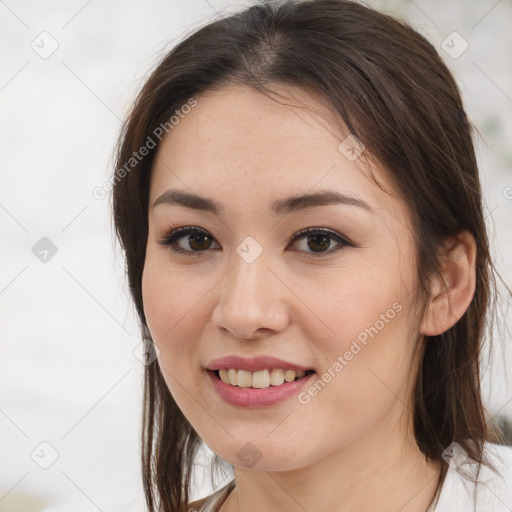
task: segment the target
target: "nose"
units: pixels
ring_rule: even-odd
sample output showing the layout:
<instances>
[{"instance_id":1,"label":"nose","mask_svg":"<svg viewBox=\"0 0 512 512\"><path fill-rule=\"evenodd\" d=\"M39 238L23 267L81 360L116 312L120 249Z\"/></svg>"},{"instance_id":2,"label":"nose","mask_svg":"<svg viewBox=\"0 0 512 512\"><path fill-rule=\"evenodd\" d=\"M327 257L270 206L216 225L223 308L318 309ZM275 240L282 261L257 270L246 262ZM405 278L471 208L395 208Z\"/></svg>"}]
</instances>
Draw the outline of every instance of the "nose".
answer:
<instances>
[{"instance_id":1,"label":"nose","mask_svg":"<svg viewBox=\"0 0 512 512\"><path fill-rule=\"evenodd\" d=\"M268 262L262 255L250 264L237 255L234 259L234 267L219 284L220 295L212 316L214 326L238 339L251 339L260 338L285 329L289 323L290 316L284 295L287 288L269 267Z\"/></svg>"}]
</instances>

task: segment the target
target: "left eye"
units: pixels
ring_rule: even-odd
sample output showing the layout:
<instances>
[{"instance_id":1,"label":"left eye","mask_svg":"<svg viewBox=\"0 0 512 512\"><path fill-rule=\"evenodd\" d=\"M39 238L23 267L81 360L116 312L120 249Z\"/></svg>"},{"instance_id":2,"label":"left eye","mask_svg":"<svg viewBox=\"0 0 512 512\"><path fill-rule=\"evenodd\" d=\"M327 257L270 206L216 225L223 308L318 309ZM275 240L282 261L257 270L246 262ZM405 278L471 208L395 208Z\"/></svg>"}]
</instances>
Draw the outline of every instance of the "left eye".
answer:
<instances>
[{"instance_id":1,"label":"left eye","mask_svg":"<svg viewBox=\"0 0 512 512\"><path fill-rule=\"evenodd\" d=\"M346 246L352 246L352 244L339 234L328 230L315 228L309 228L300 231L292 240L292 243L298 240L302 239L303 246L312 249L312 253L308 254L321 255L328 253L329 254ZM331 242L333 241L338 245L332 250ZM304 252L308 252L306 249Z\"/></svg>"},{"instance_id":2,"label":"left eye","mask_svg":"<svg viewBox=\"0 0 512 512\"><path fill-rule=\"evenodd\" d=\"M175 252L191 255L200 255L210 248L211 242L215 240L208 232L200 228L191 226L174 229L156 243L167 246ZM296 234L292 239L290 245L299 240L302 242L304 249L297 249L300 252L308 253L308 247L312 251L306 256L313 257L331 253L344 247L353 245L338 233L329 230L316 228L307 228ZM333 241L337 244L333 249L331 245ZM179 242L183 240L184 244ZM187 249L187 245L191 250Z\"/></svg>"}]
</instances>

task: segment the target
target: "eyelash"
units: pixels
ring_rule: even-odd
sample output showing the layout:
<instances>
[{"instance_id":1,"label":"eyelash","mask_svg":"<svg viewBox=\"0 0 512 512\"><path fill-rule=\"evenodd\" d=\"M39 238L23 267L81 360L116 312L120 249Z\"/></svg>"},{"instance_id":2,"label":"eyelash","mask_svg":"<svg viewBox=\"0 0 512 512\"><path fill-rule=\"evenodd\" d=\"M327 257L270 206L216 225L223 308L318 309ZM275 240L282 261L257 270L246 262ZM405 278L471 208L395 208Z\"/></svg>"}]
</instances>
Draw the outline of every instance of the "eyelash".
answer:
<instances>
[{"instance_id":1,"label":"eyelash","mask_svg":"<svg viewBox=\"0 0 512 512\"><path fill-rule=\"evenodd\" d=\"M177 246L177 240L193 233L197 233L206 235L215 240L207 231L201 228L193 226L187 226L174 229L157 242L160 245L167 246L174 252L191 256L201 256L210 249L199 251L186 250ZM296 233L290 242L290 244L303 237L309 234L322 234L326 235L339 244L333 250L332 248L327 251L318 253L303 251L293 251L296 252L304 252L306 257L316 258L326 256L344 247L354 247L354 245L345 238L335 232L320 228L305 228Z\"/></svg>"}]
</instances>

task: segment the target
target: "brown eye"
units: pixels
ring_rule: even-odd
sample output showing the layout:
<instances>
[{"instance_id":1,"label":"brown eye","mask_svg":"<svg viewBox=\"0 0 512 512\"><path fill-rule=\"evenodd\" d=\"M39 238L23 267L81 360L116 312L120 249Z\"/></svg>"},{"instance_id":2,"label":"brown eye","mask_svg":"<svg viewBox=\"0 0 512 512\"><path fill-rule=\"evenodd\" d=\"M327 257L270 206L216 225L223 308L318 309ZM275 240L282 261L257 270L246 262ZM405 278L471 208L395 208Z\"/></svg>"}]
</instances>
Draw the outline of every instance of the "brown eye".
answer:
<instances>
[{"instance_id":1,"label":"brown eye","mask_svg":"<svg viewBox=\"0 0 512 512\"><path fill-rule=\"evenodd\" d=\"M329 236L324 234L318 234L314 235L308 235L307 240L308 247L310 248L315 252L322 252L328 249L330 245L331 240Z\"/></svg>"},{"instance_id":2,"label":"brown eye","mask_svg":"<svg viewBox=\"0 0 512 512\"><path fill-rule=\"evenodd\" d=\"M191 227L185 227L181 228L178 228L172 231L162 239L157 242L161 245L169 246L173 251L193 255L198 255L211 248L211 244L214 239L205 231L199 228Z\"/></svg>"},{"instance_id":3,"label":"brown eye","mask_svg":"<svg viewBox=\"0 0 512 512\"><path fill-rule=\"evenodd\" d=\"M354 247L353 245L338 233L324 229L312 228L307 228L299 232L292 240L291 245L295 244L300 249L294 249L294 252L302 253L307 257L323 256L334 252L347 246ZM175 229L168 234L156 243L167 246L174 251L182 254L198 256L211 249L212 249L212 244L215 240L208 232L198 227L189 226ZM299 244L295 243L298 241L302 242Z\"/></svg>"},{"instance_id":4,"label":"brown eye","mask_svg":"<svg viewBox=\"0 0 512 512\"><path fill-rule=\"evenodd\" d=\"M309 257L310 256L329 254L344 247L353 245L343 237L337 233L328 230L315 228L309 228L302 230L293 238L292 243L300 240L300 244L295 244L299 247L298 251Z\"/></svg>"},{"instance_id":5,"label":"brown eye","mask_svg":"<svg viewBox=\"0 0 512 512\"><path fill-rule=\"evenodd\" d=\"M201 233L197 234L193 233L188 236L188 243L190 247L194 250L199 250L199 251L208 249L211 244L211 239L208 235Z\"/></svg>"}]
</instances>

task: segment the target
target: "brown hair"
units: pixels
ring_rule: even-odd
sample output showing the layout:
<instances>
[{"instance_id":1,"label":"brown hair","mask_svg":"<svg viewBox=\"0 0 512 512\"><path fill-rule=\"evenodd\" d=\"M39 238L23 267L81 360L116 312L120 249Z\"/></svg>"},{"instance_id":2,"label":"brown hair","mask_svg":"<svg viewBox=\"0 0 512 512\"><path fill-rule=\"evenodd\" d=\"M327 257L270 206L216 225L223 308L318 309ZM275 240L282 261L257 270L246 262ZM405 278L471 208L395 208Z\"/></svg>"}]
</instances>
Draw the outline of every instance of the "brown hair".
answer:
<instances>
[{"instance_id":1,"label":"brown hair","mask_svg":"<svg viewBox=\"0 0 512 512\"><path fill-rule=\"evenodd\" d=\"M442 452L453 442L457 442L475 462L483 463L483 442L492 439L493 427L487 424L481 395L479 360L486 326L493 330L488 314L496 300L496 285L484 220L480 183L470 127L455 81L432 45L422 36L402 22L357 3L340 0L265 2L207 24L184 39L165 56L145 83L123 127L117 147L116 168L126 172L116 173L113 194L113 213L116 230L125 254L128 280L144 337L150 339L143 308L141 285L148 231L147 223L150 176L156 148L126 171L126 164L159 126L165 125L176 110L205 91L229 84L246 85L268 93L270 84L288 84L314 90L328 100L349 131L365 143L366 153L389 170L398 191L407 198L412 213L417 250L418 296L424 301L429 295L430 277L441 269L435 251L443 238L469 229L477 244L475 293L469 308L454 326L440 335L419 338L420 361L414 391L414 431L418 446L429 460L441 460ZM143 481L148 509L174 512L187 509L194 458L201 441L172 398L157 364L146 365L142 433L142 459ZM440 486L447 471L444 464ZM212 467L221 461L216 455Z\"/></svg>"}]
</instances>

